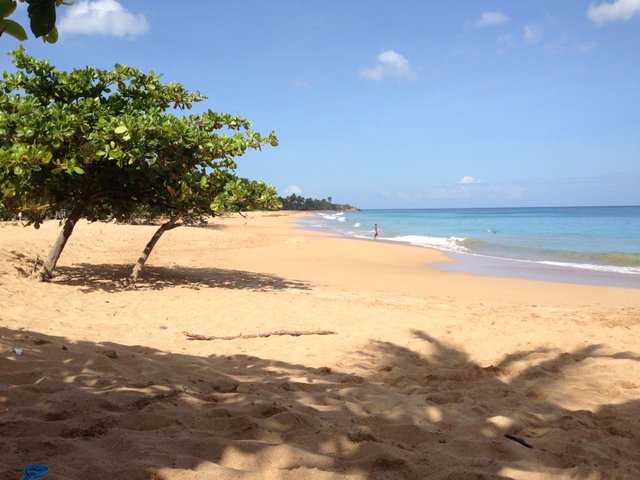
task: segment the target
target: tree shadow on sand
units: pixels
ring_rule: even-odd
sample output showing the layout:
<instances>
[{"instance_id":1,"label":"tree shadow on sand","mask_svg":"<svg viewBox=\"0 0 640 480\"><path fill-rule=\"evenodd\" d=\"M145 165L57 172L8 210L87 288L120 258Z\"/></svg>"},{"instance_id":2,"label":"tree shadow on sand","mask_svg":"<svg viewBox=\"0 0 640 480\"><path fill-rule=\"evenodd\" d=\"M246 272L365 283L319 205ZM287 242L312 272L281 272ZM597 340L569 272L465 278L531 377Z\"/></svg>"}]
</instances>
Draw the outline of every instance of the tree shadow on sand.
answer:
<instances>
[{"instance_id":1,"label":"tree shadow on sand","mask_svg":"<svg viewBox=\"0 0 640 480\"><path fill-rule=\"evenodd\" d=\"M640 398L589 410L572 410L546 397L562 386L563 375L579 368L584 384L594 381L591 372L600 360L623 362L618 369L633 368L640 357L632 352L609 355L599 345L557 354L544 349L512 353L496 365L480 367L467 354L420 331L413 332L421 347L416 351L388 342L372 342L341 362L341 372L243 355L202 357L114 343L72 342L65 338L0 328L0 478L19 478L21 468L32 461L49 465L51 477L61 480L81 479L191 480L215 478L352 479L471 479L546 478L586 479L607 478L640 478ZM524 439L534 448L528 448L503 436L507 433ZM21 356L13 352L16 347L24 349ZM319 347L330 338L318 338Z\"/></svg>"},{"instance_id":2,"label":"tree shadow on sand","mask_svg":"<svg viewBox=\"0 0 640 480\"><path fill-rule=\"evenodd\" d=\"M180 286L197 290L205 288L243 289L257 291L271 291L291 289L310 290L310 286L305 282L286 279L275 275L236 270L212 268L169 267L146 266L142 271L136 283L136 290L160 290L171 287ZM103 291L110 292L122 290L121 281L131 273L131 264L88 264L84 263L71 266L60 266L55 270L54 283L78 287L85 293L96 291Z\"/></svg>"}]
</instances>

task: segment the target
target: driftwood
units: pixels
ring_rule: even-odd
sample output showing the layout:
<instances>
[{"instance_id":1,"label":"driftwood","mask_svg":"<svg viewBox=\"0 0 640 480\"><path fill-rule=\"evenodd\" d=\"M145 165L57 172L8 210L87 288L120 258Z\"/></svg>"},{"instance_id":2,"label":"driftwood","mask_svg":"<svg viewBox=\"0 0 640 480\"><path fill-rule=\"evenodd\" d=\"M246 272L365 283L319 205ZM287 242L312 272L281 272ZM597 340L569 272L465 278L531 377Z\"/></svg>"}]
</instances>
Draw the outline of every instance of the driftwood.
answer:
<instances>
[{"instance_id":1,"label":"driftwood","mask_svg":"<svg viewBox=\"0 0 640 480\"><path fill-rule=\"evenodd\" d=\"M508 433L503 436L506 438L516 442L528 448L532 449L535 448L523 439L514 435Z\"/></svg>"},{"instance_id":2,"label":"driftwood","mask_svg":"<svg viewBox=\"0 0 640 480\"><path fill-rule=\"evenodd\" d=\"M191 340L228 340L241 339L258 338L274 336L292 336L315 335L326 335L337 334L333 331L323 330L301 331L279 330L275 331L253 334L248 334L244 335L242 334L230 336L209 336L192 333L184 331L183 334Z\"/></svg>"}]
</instances>

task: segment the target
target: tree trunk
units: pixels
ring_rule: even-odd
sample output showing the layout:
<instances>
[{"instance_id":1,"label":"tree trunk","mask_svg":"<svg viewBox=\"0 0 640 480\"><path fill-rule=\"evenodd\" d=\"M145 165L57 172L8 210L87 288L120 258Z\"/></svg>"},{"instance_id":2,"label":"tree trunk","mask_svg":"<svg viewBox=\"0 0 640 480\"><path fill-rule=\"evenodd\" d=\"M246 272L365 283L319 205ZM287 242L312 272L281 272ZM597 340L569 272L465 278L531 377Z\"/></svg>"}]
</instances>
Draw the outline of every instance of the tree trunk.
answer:
<instances>
[{"instance_id":1,"label":"tree trunk","mask_svg":"<svg viewBox=\"0 0 640 480\"><path fill-rule=\"evenodd\" d=\"M127 279L126 284L129 286L134 286L140 273L156 244L162 235L167 231L180 226L181 225L175 223L181 218L182 214L180 213L173 217L167 222L160 226L147 244L142 254L134 266L130 275Z\"/></svg>"},{"instance_id":2,"label":"tree trunk","mask_svg":"<svg viewBox=\"0 0 640 480\"><path fill-rule=\"evenodd\" d=\"M47 281L51 280L55 268L62 252L68 240L71 235L78 220L80 219L87 202L83 197L74 207L67 218L55 242L52 247L48 256L41 267L35 273L36 278L41 281Z\"/></svg>"}]
</instances>

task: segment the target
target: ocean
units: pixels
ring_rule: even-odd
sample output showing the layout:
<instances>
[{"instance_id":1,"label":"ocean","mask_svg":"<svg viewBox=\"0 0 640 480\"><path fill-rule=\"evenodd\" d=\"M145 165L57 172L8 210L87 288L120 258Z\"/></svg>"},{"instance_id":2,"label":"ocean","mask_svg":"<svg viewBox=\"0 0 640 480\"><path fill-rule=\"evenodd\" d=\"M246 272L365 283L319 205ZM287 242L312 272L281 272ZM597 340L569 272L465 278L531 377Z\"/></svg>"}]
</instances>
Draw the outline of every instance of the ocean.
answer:
<instances>
[{"instance_id":1,"label":"ocean","mask_svg":"<svg viewBox=\"0 0 640 480\"><path fill-rule=\"evenodd\" d=\"M443 270L588 284L640 288L640 206L596 207L495 208L366 210L354 212L316 212L303 220L303 227L360 239L373 239L374 224L378 225L379 241L396 242L442 250L457 261L435 266Z\"/></svg>"}]
</instances>

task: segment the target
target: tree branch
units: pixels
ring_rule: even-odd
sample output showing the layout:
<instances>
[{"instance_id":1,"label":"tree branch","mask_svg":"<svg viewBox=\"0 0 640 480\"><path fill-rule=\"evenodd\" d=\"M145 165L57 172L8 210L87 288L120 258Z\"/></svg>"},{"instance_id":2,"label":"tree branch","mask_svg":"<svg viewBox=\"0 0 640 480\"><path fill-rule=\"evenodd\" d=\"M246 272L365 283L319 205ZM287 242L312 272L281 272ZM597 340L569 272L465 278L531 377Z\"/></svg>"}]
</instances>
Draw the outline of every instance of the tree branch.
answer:
<instances>
[{"instance_id":1,"label":"tree branch","mask_svg":"<svg viewBox=\"0 0 640 480\"><path fill-rule=\"evenodd\" d=\"M278 330L276 331L244 335L242 334L230 336L207 336L183 331L183 333L189 340L228 340L241 339L260 338L274 336L292 336L315 335L331 335L337 333L333 331L323 330L301 331Z\"/></svg>"}]
</instances>

